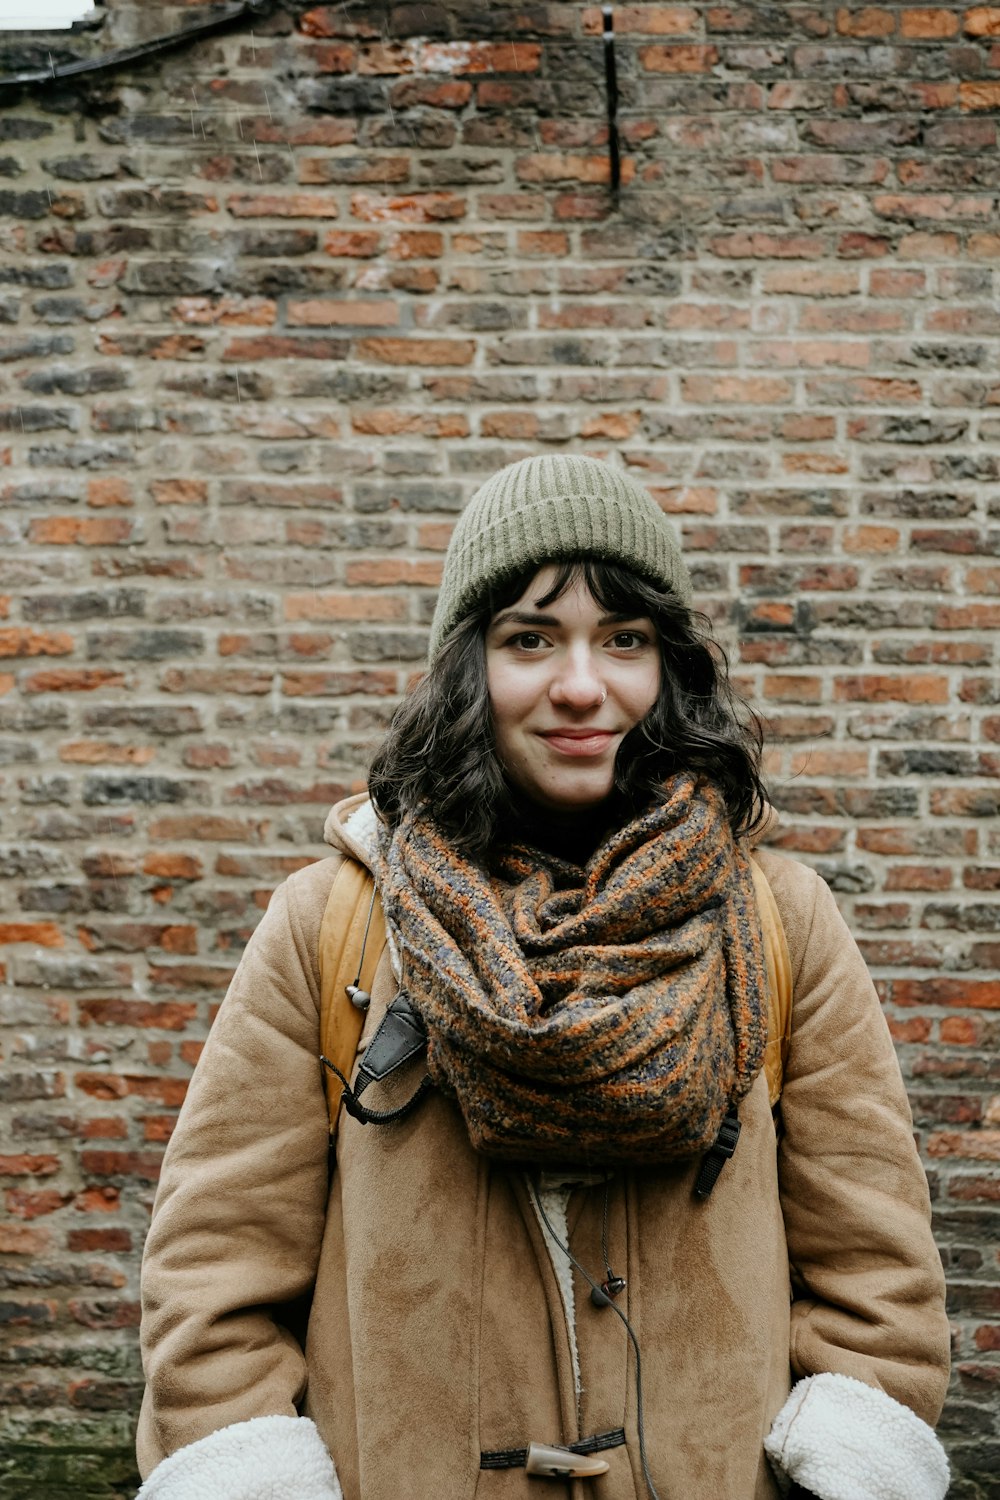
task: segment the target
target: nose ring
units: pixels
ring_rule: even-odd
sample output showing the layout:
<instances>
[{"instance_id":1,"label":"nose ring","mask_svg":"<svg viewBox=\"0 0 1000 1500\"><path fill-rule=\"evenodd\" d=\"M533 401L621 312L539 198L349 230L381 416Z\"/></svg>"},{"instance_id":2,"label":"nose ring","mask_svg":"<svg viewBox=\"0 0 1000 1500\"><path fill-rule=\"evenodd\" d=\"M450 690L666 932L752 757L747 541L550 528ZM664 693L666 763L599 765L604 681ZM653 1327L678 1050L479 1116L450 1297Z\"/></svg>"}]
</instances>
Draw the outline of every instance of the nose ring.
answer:
<instances>
[{"instance_id":1,"label":"nose ring","mask_svg":"<svg viewBox=\"0 0 1000 1500\"><path fill-rule=\"evenodd\" d=\"M607 697L607 691L603 690L601 696L600 703L602 706Z\"/></svg>"}]
</instances>

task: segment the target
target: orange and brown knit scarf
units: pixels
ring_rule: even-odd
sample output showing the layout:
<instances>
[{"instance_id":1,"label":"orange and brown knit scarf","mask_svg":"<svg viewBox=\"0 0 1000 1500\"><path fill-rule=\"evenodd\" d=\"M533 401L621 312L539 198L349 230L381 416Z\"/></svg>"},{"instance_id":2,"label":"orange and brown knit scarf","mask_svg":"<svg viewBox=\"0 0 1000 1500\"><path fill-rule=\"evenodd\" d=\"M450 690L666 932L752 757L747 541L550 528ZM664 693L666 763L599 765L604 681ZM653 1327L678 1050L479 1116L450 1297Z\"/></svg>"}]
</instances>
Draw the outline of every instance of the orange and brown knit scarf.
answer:
<instances>
[{"instance_id":1,"label":"orange and brown knit scarf","mask_svg":"<svg viewBox=\"0 0 1000 1500\"><path fill-rule=\"evenodd\" d=\"M458 854L427 814L409 816L394 832L382 828L377 876L390 931L401 957L404 983L429 1032L428 1068L435 1083L457 1099L473 1146L489 1156L522 1161L655 1164L704 1152L713 1144L727 1109L746 1095L761 1065L768 1027L765 958L748 857L733 840L717 791L681 774L666 784L664 800L606 838L582 868L520 842L499 850L487 871Z\"/></svg>"}]
</instances>

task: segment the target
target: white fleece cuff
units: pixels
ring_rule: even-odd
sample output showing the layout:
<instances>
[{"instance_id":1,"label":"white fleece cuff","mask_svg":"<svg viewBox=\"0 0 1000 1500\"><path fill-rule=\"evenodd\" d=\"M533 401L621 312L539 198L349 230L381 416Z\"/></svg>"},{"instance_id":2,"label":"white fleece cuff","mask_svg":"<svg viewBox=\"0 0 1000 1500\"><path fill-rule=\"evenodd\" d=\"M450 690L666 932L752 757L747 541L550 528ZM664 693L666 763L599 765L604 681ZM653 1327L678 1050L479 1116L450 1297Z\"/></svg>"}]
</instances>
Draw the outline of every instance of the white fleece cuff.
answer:
<instances>
[{"instance_id":1,"label":"white fleece cuff","mask_svg":"<svg viewBox=\"0 0 1000 1500\"><path fill-rule=\"evenodd\" d=\"M342 1493L331 1458L311 1419L271 1415L229 1425L169 1455L153 1470L139 1491L136 1500L342 1500Z\"/></svg>"},{"instance_id":2,"label":"white fleece cuff","mask_svg":"<svg viewBox=\"0 0 1000 1500\"><path fill-rule=\"evenodd\" d=\"M932 1428L907 1407L883 1392L852 1377L824 1372L796 1383L763 1445L780 1478L796 1482L822 1500L944 1500L950 1479L946 1455Z\"/></svg>"}]
</instances>

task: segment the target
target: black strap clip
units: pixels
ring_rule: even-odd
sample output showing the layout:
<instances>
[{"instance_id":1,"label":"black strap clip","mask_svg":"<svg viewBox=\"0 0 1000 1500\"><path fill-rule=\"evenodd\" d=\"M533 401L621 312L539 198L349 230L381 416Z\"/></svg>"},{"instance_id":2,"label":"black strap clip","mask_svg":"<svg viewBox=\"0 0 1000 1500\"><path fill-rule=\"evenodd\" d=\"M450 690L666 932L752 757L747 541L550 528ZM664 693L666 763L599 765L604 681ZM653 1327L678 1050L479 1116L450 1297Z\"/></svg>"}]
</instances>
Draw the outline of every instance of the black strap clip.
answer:
<instances>
[{"instance_id":1,"label":"black strap clip","mask_svg":"<svg viewBox=\"0 0 1000 1500\"><path fill-rule=\"evenodd\" d=\"M716 1140L703 1158L694 1187L694 1196L700 1199L706 1199L711 1193L725 1164L734 1154L742 1127L738 1117L737 1110L735 1105L728 1110L721 1124Z\"/></svg>"},{"instance_id":2,"label":"black strap clip","mask_svg":"<svg viewBox=\"0 0 1000 1500\"><path fill-rule=\"evenodd\" d=\"M343 1087L342 1101L345 1110L362 1124L386 1124L403 1118L413 1110L432 1086L430 1075L426 1074L411 1097L393 1110L372 1110L362 1103L360 1097L372 1082L380 1082L427 1048L427 1034L422 1019L404 991L400 991L386 1011L364 1053L358 1071L356 1086L352 1088L349 1081L329 1059L322 1055L320 1061L341 1080Z\"/></svg>"}]
</instances>

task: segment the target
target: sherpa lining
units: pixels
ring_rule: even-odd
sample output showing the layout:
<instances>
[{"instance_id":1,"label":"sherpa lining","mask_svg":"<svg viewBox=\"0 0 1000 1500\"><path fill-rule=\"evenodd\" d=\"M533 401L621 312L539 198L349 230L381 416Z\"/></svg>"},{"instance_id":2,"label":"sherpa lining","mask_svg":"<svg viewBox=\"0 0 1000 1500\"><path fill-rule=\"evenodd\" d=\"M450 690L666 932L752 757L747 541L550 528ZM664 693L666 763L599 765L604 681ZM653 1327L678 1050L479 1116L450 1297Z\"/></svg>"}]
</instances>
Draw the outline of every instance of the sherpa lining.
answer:
<instances>
[{"instance_id":1,"label":"sherpa lining","mask_svg":"<svg viewBox=\"0 0 1000 1500\"><path fill-rule=\"evenodd\" d=\"M934 1431L910 1409L878 1389L854 1378L834 1373L821 1373L797 1382L765 1440L765 1450L785 1490L792 1480L822 1500L944 1500L949 1481L948 1461Z\"/></svg>"},{"instance_id":2,"label":"sherpa lining","mask_svg":"<svg viewBox=\"0 0 1000 1500\"><path fill-rule=\"evenodd\" d=\"M557 1280L566 1315L571 1351L575 1389L578 1399L581 1392L581 1377L576 1325L572 1267L566 1255L556 1242L546 1224L529 1184L529 1194ZM539 1201L556 1235L563 1245L568 1245L569 1235L567 1212L571 1188L562 1185L546 1185L543 1180L539 1193Z\"/></svg>"},{"instance_id":3,"label":"sherpa lining","mask_svg":"<svg viewBox=\"0 0 1000 1500\"><path fill-rule=\"evenodd\" d=\"M234 1423L174 1452L159 1463L139 1490L136 1500L343 1500L333 1462L312 1420L278 1415Z\"/></svg>"},{"instance_id":4,"label":"sherpa lining","mask_svg":"<svg viewBox=\"0 0 1000 1500\"><path fill-rule=\"evenodd\" d=\"M341 831L346 841L355 845L357 853L370 868L373 866L376 852L376 839L378 819L373 805L370 800L362 803L341 826Z\"/></svg>"}]
</instances>

